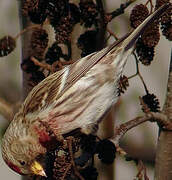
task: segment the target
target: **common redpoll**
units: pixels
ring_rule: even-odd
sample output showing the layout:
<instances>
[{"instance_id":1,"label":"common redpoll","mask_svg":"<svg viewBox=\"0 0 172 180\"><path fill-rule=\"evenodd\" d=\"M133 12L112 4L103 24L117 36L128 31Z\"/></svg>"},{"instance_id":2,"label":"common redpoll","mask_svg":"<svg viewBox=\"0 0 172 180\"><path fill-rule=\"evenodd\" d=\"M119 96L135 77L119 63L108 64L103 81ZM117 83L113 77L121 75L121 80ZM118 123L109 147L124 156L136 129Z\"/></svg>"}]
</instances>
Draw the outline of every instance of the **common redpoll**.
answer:
<instances>
[{"instance_id":1,"label":"common redpoll","mask_svg":"<svg viewBox=\"0 0 172 180\"><path fill-rule=\"evenodd\" d=\"M123 68L126 63L127 58L133 51L135 42L139 36L143 33L144 29L157 18L167 9L168 5L165 5L151 15L131 33L120 40L98 52L93 53L83 58L55 73L49 76L37 85L33 89L25 100L18 112L7 129L2 141L2 156L8 166L18 173L23 174L35 174L43 176L46 176L42 165L36 160L38 156L43 155L47 152L45 144L52 141L51 140L50 130L58 137L73 130L78 129L87 134L92 133L94 126L98 124L109 109L118 100L118 84Z\"/></svg>"}]
</instances>

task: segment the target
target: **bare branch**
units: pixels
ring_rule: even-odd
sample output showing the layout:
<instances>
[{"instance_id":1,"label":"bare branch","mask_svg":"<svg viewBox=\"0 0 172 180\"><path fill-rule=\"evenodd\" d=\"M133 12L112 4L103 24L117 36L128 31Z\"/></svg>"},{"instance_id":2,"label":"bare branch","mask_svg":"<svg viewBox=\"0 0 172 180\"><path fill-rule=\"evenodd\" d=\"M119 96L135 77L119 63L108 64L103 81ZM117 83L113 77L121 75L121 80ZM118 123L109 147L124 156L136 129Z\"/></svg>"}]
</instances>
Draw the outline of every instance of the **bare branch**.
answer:
<instances>
[{"instance_id":1,"label":"bare branch","mask_svg":"<svg viewBox=\"0 0 172 180\"><path fill-rule=\"evenodd\" d=\"M164 127L169 127L171 128L172 126L170 125L172 124L167 121L167 117L163 114L161 113L157 113L152 112L148 113L143 116L137 117L134 119L122 124L118 127L115 128L115 135L109 139L116 145L117 144L118 144L121 139L127 132L128 131L133 128L147 121L156 121L162 124L163 124ZM171 130L170 128L169 130Z\"/></svg>"}]
</instances>

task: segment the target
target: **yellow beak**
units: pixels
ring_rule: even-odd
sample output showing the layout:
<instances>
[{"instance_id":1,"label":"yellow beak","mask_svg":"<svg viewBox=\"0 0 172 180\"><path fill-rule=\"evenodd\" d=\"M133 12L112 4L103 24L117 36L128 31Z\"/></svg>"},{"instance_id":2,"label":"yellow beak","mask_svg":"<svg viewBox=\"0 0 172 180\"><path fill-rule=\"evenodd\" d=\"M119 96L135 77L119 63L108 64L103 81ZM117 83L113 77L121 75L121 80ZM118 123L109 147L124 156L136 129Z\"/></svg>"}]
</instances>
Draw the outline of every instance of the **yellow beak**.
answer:
<instances>
[{"instance_id":1,"label":"yellow beak","mask_svg":"<svg viewBox=\"0 0 172 180\"><path fill-rule=\"evenodd\" d=\"M33 174L47 177L45 172L42 166L39 162L35 161L31 164L31 170L33 173Z\"/></svg>"}]
</instances>

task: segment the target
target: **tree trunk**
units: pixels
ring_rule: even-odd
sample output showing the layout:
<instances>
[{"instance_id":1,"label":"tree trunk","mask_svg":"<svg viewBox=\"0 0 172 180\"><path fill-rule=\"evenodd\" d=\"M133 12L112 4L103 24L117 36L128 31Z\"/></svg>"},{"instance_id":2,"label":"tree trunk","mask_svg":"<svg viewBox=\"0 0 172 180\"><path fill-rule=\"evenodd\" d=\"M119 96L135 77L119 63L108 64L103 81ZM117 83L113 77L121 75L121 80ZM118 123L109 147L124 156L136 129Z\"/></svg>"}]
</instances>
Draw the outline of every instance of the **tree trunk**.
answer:
<instances>
[{"instance_id":1,"label":"tree trunk","mask_svg":"<svg viewBox=\"0 0 172 180\"><path fill-rule=\"evenodd\" d=\"M172 132L167 130L160 130L160 134L159 135L157 148L156 155L155 174L155 180L171 180L172 178ZM172 122L172 50L171 53L171 59L169 71L169 76L167 88L167 93L165 104L163 110L164 112L167 116L169 121Z\"/></svg>"}]
</instances>

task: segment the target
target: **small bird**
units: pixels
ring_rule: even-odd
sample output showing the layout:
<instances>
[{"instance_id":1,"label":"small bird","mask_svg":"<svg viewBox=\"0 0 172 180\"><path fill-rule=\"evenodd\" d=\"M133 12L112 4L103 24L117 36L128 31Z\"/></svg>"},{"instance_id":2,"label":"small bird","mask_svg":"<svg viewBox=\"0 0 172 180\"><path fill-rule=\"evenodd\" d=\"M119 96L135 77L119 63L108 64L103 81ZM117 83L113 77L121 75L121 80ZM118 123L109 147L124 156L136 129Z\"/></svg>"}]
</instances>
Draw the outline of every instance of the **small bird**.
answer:
<instances>
[{"instance_id":1,"label":"small bird","mask_svg":"<svg viewBox=\"0 0 172 180\"><path fill-rule=\"evenodd\" d=\"M55 136L60 138L64 134L68 133L76 129L80 129L84 133L88 134L93 133L95 128L109 109L118 99L118 83L128 56L132 53L136 40L144 31L147 26L162 15L163 12L167 9L168 5L166 4L156 11L151 15L131 33L127 35L120 40L105 48L98 52L93 53L83 58L55 73L49 76L32 89L19 110L10 124L5 133L2 142L2 157L9 167L20 174L47 176L42 165L37 159L40 155L44 155L47 151L45 144L52 141L50 131L52 131Z\"/></svg>"}]
</instances>

